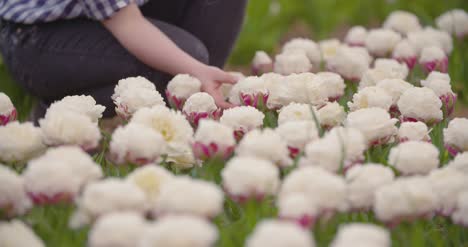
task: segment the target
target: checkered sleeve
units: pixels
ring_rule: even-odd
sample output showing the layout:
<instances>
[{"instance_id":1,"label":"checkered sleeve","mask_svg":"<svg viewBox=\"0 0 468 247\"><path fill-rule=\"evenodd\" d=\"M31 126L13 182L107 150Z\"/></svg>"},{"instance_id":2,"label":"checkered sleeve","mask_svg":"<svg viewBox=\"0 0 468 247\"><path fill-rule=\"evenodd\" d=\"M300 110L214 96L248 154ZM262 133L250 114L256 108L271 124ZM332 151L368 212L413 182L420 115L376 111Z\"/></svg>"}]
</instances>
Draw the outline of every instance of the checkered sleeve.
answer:
<instances>
[{"instance_id":1,"label":"checkered sleeve","mask_svg":"<svg viewBox=\"0 0 468 247\"><path fill-rule=\"evenodd\" d=\"M104 20L109 18L116 12L132 3L136 3L137 5L141 5L147 1L145 0L78 0L82 5L85 14L88 18L96 20Z\"/></svg>"}]
</instances>

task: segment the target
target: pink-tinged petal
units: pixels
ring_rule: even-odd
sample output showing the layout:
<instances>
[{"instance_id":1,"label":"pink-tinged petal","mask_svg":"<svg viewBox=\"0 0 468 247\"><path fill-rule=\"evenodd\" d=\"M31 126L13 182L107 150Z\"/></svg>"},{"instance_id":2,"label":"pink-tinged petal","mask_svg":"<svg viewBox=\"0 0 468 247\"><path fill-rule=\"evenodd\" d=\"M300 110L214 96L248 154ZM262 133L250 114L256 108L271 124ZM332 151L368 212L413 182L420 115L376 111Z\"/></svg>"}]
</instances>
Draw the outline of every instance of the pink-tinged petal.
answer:
<instances>
[{"instance_id":1,"label":"pink-tinged petal","mask_svg":"<svg viewBox=\"0 0 468 247\"><path fill-rule=\"evenodd\" d=\"M240 93L240 98L243 105L255 107L261 110L266 110L264 109L260 109L261 108L266 108L267 102L268 102L269 94L267 93L262 93L250 94Z\"/></svg>"},{"instance_id":2,"label":"pink-tinged petal","mask_svg":"<svg viewBox=\"0 0 468 247\"><path fill-rule=\"evenodd\" d=\"M9 113L4 115L0 115L0 126L3 126L9 123L10 122L15 121L17 118L17 111L14 107Z\"/></svg>"},{"instance_id":3,"label":"pink-tinged petal","mask_svg":"<svg viewBox=\"0 0 468 247\"><path fill-rule=\"evenodd\" d=\"M289 154L292 159L294 159L299 155L301 150L298 148L290 146L288 146Z\"/></svg>"},{"instance_id":4,"label":"pink-tinged petal","mask_svg":"<svg viewBox=\"0 0 468 247\"><path fill-rule=\"evenodd\" d=\"M448 69L448 58L445 58L441 60L436 60L428 62L422 64L426 72L429 73L435 70L443 73L447 73Z\"/></svg>"},{"instance_id":5,"label":"pink-tinged petal","mask_svg":"<svg viewBox=\"0 0 468 247\"><path fill-rule=\"evenodd\" d=\"M48 195L41 193L32 193L28 192L28 195L35 205L46 205L62 203L72 203L74 198L75 197L71 194L66 192L62 192L52 195Z\"/></svg>"},{"instance_id":6,"label":"pink-tinged petal","mask_svg":"<svg viewBox=\"0 0 468 247\"><path fill-rule=\"evenodd\" d=\"M461 151L457 148L449 145L445 145L445 147L449 153L452 157L454 157Z\"/></svg>"},{"instance_id":7,"label":"pink-tinged petal","mask_svg":"<svg viewBox=\"0 0 468 247\"><path fill-rule=\"evenodd\" d=\"M184 98L180 98L176 96L171 94L169 90L167 90L165 91L166 97L171 108L178 110L182 110L183 107L185 103L186 99Z\"/></svg>"},{"instance_id":8,"label":"pink-tinged petal","mask_svg":"<svg viewBox=\"0 0 468 247\"><path fill-rule=\"evenodd\" d=\"M401 63L405 63L409 69L410 70L412 70L416 64L417 62L417 57L413 56L415 57L395 57L396 60Z\"/></svg>"},{"instance_id":9,"label":"pink-tinged petal","mask_svg":"<svg viewBox=\"0 0 468 247\"><path fill-rule=\"evenodd\" d=\"M392 118L399 118L401 114L397 105L392 105L389 110L389 112Z\"/></svg>"},{"instance_id":10,"label":"pink-tinged petal","mask_svg":"<svg viewBox=\"0 0 468 247\"><path fill-rule=\"evenodd\" d=\"M192 150L194 154L195 157L201 160L205 160L217 157L223 158L225 160L231 156L233 152L235 147L233 146L224 147L220 146L215 143L211 143L207 145L203 143L199 142L194 142L192 145Z\"/></svg>"},{"instance_id":11,"label":"pink-tinged petal","mask_svg":"<svg viewBox=\"0 0 468 247\"><path fill-rule=\"evenodd\" d=\"M242 139L245 134L245 132L241 129L237 130L234 130L234 136L237 142L238 142Z\"/></svg>"},{"instance_id":12,"label":"pink-tinged petal","mask_svg":"<svg viewBox=\"0 0 468 247\"><path fill-rule=\"evenodd\" d=\"M447 117L451 115L453 113L454 109L457 99L457 95L452 93L447 93L447 94L440 96L440 98L445 108L445 112L447 116Z\"/></svg>"}]
</instances>

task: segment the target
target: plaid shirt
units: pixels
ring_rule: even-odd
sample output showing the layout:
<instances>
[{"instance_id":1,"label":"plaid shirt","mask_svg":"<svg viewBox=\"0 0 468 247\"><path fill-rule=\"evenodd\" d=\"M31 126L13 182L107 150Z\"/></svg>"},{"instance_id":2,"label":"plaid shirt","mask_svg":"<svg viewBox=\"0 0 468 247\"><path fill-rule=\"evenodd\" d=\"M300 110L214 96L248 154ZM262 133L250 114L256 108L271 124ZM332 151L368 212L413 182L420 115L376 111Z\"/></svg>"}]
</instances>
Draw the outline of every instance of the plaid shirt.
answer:
<instances>
[{"instance_id":1,"label":"plaid shirt","mask_svg":"<svg viewBox=\"0 0 468 247\"><path fill-rule=\"evenodd\" d=\"M95 20L103 20L108 18L120 9L128 5L133 2L139 5L141 5L148 0L0 0L0 17L5 20L20 23L29 24L41 22L48 22L60 19L70 19L78 17L86 17Z\"/></svg>"}]
</instances>

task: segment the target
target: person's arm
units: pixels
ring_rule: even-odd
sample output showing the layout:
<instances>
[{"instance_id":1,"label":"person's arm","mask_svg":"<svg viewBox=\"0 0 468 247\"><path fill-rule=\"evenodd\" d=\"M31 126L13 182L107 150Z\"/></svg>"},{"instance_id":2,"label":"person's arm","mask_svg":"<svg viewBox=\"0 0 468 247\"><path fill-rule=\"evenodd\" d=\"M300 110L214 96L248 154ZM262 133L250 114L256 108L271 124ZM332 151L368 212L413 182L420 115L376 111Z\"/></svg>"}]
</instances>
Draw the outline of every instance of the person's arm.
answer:
<instances>
[{"instance_id":1,"label":"person's arm","mask_svg":"<svg viewBox=\"0 0 468 247\"><path fill-rule=\"evenodd\" d=\"M163 33L143 16L136 4L130 4L122 9L106 20L102 21L103 25L109 30L126 49L144 63L153 68L173 75L184 73L197 77L202 83L202 90L212 95L219 107L226 108L233 106L225 101L219 88L222 83L235 83L236 79L228 73L215 67L206 65L193 58L178 47Z\"/></svg>"}]
</instances>

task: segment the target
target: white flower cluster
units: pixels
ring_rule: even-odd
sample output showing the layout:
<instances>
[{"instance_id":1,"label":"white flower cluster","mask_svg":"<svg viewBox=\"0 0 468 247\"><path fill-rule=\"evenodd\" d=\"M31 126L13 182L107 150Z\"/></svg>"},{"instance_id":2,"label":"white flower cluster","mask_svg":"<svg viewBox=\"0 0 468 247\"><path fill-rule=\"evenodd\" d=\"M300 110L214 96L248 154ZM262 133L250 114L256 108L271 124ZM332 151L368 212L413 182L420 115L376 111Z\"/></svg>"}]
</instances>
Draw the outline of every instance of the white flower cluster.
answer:
<instances>
[{"instance_id":1,"label":"white flower cluster","mask_svg":"<svg viewBox=\"0 0 468 247\"><path fill-rule=\"evenodd\" d=\"M45 247L45 245L41 239L37 236L35 234L31 228L21 221L17 220L14 220L10 222L4 221L0 221L0 246L11 247Z\"/></svg>"},{"instance_id":2,"label":"white flower cluster","mask_svg":"<svg viewBox=\"0 0 468 247\"><path fill-rule=\"evenodd\" d=\"M39 120L40 127L44 136L44 143L51 146L66 145L77 145L86 150L96 148L101 138L101 134L98 125L97 120L105 109L102 106L96 105L94 100L92 98L83 96L75 96L71 97L66 97L61 101L55 103L48 109L44 118Z\"/></svg>"},{"instance_id":3,"label":"white flower cluster","mask_svg":"<svg viewBox=\"0 0 468 247\"><path fill-rule=\"evenodd\" d=\"M384 144L392 140L392 138L396 135L397 131L397 127L395 125L398 120L391 118L389 113L385 110L380 108L373 107L362 109L349 113L345 121L345 127L356 128L362 132L368 145L372 146L375 145Z\"/></svg>"},{"instance_id":4,"label":"white flower cluster","mask_svg":"<svg viewBox=\"0 0 468 247\"><path fill-rule=\"evenodd\" d=\"M384 57L390 55L393 51L394 47L400 42L402 38L400 34L394 31L385 29L373 29L368 32L365 42L365 45L369 52L374 55L380 57Z\"/></svg>"},{"instance_id":5,"label":"white flower cluster","mask_svg":"<svg viewBox=\"0 0 468 247\"><path fill-rule=\"evenodd\" d=\"M373 209L378 219L388 223L397 223L402 220L413 219L419 217L429 216L434 212L437 207L437 196L432 188L431 183L426 177L412 176L410 177L398 178L393 182L379 188L375 193L375 201Z\"/></svg>"},{"instance_id":6,"label":"white flower cluster","mask_svg":"<svg viewBox=\"0 0 468 247\"><path fill-rule=\"evenodd\" d=\"M131 123L127 125L119 127L113 132L110 144L110 151L113 160L119 164L127 162L144 165L143 164L154 162L158 160L160 156L166 152L166 143L163 137L160 133L149 127L138 123Z\"/></svg>"},{"instance_id":7,"label":"white flower cluster","mask_svg":"<svg viewBox=\"0 0 468 247\"><path fill-rule=\"evenodd\" d=\"M77 95L73 96L67 96L62 99L51 104L48 111L63 111L76 112L76 113L88 116L93 122L97 122L101 118L105 108L104 106L97 104L93 97L89 96L81 95Z\"/></svg>"},{"instance_id":8,"label":"white flower cluster","mask_svg":"<svg viewBox=\"0 0 468 247\"><path fill-rule=\"evenodd\" d=\"M286 51L280 54L276 55L275 59L274 68L274 72L284 75L288 75L294 73L300 73L307 72L312 70L313 66L310 61L305 52L295 50L290 51Z\"/></svg>"},{"instance_id":9,"label":"white flower cluster","mask_svg":"<svg viewBox=\"0 0 468 247\"><path fill-rule=\"evenodd\" d=\"M349 47L341 46L337 51L335 55L327 60L327 67L329 70L339 74L347 80L355 81L359 81L363 75L366 70L368 69L372 59L366 49L359 47ZM368 36L366 40L370 37Z\"/></svg>"},{"instance_id":10,"label":"white flower cluster","mask_svg":"<svg viewBox=\"0 0 468 247\"><path fill-rule=\"evenodd\" d=\"M311 236L308 232L304 230L292 223L275 220L264 220L258 224L254 231L248 238L246 242L246 247L262 247L266 246L273 247L291 246L298 247L314 247L315 243Z\"/></svg>"},{"instance_id":11,"label":"white flower cluster","mask_svg":"<svg viewBox=\"0 0 468 247\"><path fill-rule=\"evenodd\" d=\"M44 155L34 160L30 161L23 173L25 188L27 192L35 204L45 204L63 202L69 202L73 201L83 187L87 184L101 178L103 174L100 166L93 161L91 157L79 148L71 146L62 146L64 147L53 148L49 149Z\"/></svg>"},{"instance_id":12,"label":"white flower cluster","mask_svg":"<svg viewBox=\"0 0 468 247\"><path fill-rule=\"evenodd\" d=\"M133 212L117 212L113 213L110 213L98 219L90 231L88 241L88 246L93 247L109 247L113 246L126 247L131 247L138 246L139 242L149 225L140 214Z\"/></svg>"},{"instance_id":13,"label":"white flower cluster","mask_svg":"<svg viewBox=\"0 0 468 247\"><path fill-rule=\"evenodd\" d=\"M407 142L401 143L397 146L392 148L388 158L388 162L404 175L414 175L418 174L423 175L428 174L432 170L436 169L439 165L439 150L432 143L417 141L409 141Z\"/></svg>"},{"instance_id":14,"label":"white flower cluster","mask_svg":"<svg viewBox=\"0 0 468 247\"><path fill-rule=\"evenodd\" d=\"M124 79L120 80L114 90L114 95L113 93L112 98L116 106L115 110L118 115L125 119L129 119L136 111L142 108L152 107L158 105L164 106L165 104L164 100L152 82L143 77L139 76L140 77L131 77Z\"/></svg>"},{"instance_id":15,"label":"white flower cluster","mask_svg":"<svg viewBox=\"0 0 468 247\"><path fill-rule=\"evenodd\" d=\"M365 41L368 33L366 29L364 27L360 26L355 26L351 28L350 28L347 33L344 39L345 43L351 46L365 46Z\"/></svg>"},{"instance_id":16,"label":"white flower cluster","mask_svg":"<svg viewBox=\"0 0 468 247\"><path fill-rule=\"evenodd\" d=\"M234 131L242 134L242 135L254 129L262 126L265 115L260 111L253 107L249 106L239 106L233 108L227 109L223 111L223 114L220 119L220 123L221 123L234 129Z\"/></svg>"},{"instance_id":17,"label":"white flower cluster","mask_svg":"<svg viewBox=\"0 0 468 247\"><path fill-rule=\"evenodd\" d=\"M468 14L465 10L461 9L454 9L444 13L436 19L436 23L437 27L449 33L454 34L459 37L465 37L468 33Z\"/></svg>"},{"instance_id":18,"label":"white flower cluster","mask_svg":"<svg viewBox=\"0 0 468 247\"><path fill-rule=\"evenodd\" d=\"M359 165L355 166L348 170L345 177L348 185L348 198L351 208L356 210L369 209L373 206L374 202L374 195L376 190L385 185L390 183L394 180L395 176L392 170L388 167L381 165L382 164L366 163L368 164Z\"/></svg>"},{"instance_id":19,"label":"white flower cluster","mask_svg":"<svg viewBox=\"0 0 468 247\"><path fill-rule=\"evenodd\" d=\"M363 154L367 147L365 139L361 132L356 129L350 128L336 127L331 130L322 138L307 145L305 149L305 156L300 161L300 166L318 166L331 172L338 172L340 168L345 170L357 163L359 163L364 159Z\"/></svg>"},{"instance_id":20,"label":"white flower cluster","mask_svg":"<svg viewBox=\"0 0 468 247\"><path fill-rule=\"evenodd\" d=\"M5 93L1 92L0 93L0 126L3 125L7 124L7 123L16 119L17 112L11 100Z\"/></svg>"},{"instance_id":21,"label":"white flower cluster","mask_svg":"<svg viewBox=\"0 0 468 247\"><path fill-rule=\"evenodd\" d=\"M2 182L2 186L0 188L0 209L4 212L6 216L22 215L28 211L31 208L32 204L26 193L24 185L24 179L6 166L0 165L0 178Z\"/></svg>"},{"instance_id":22,"label":"white flower cluster","mask_svg":"<svg viewBox=\"0 0 468 247\"><path fill-rule=\"evenodd\" d=\"M166 95L167 95L170 102L172 100L170 98L175 96L176 100L184 101L194 94L201 91L201 83L198 79L187 74L179 74L174 77L168 82ZM177 109L182 109L183 103L181 102L182 105L178 106Z\"/></svg>"},{"instance_id":23,"label":"white flower cluster","mask_svg":"<svg viewBox=\"0 0 468 247\"><path fill-rule=\"evenodd\" d=\"M118 212L131 211L141 213L147 209L146 197L144 192L135 184L118 178L107 178L107 179L91 183L85 187L82 193L76 203L78 207L76 212L72 216L69 223L71 228L78 228L93 222L101 216L114 212Z\"/></svg>"},{"instance_id":24,"label":"white flower cluster","mask_svg":"<svg viewBox=\"0 0 468 247\"><path fill-rule=\"evenodd\" d=\"M426 124L418 121L418 122L402 122L398 130L398 138L400 142L411 141L431 141L428 128Z\"/></svg>"},{"instance_id":25,"label":"white flower cluster","mask_svg":"<svg viewBox=\"0 0 468 247\"><path fill-rule=\"evenodd\" d=\"M43 144L43 136L40 128L34 127L32 123L26 123L12 122L4 126L0 126L0 161L11 163L18 162L25 162L34 157L42 153L47 147Z\"/></svg>"},{"instance_id":26,"label":"white flower cluster","mask_svg":"<svg viewBox=\"0 0 468 247\"><path fill-rule=\"evenodd\" d=\"M463 152L468 151L468 118L455 118L450 121L447 127L443 131L444 139L444 143L448 146L452 147L459 151Z\"/></svg>"},{"instance_id":27,"label":"white flower cluster","mask_svg":"<svg viewBox=\"0 0 468 247\"><path fill-rule=\"evenodd\" d=\"M168 181L161 186L158 197L153 206L153 214L160 216L178 214L186 214L210 218L213 218L223 210L223 194L220 188L214 184L205 181L192 179L189 177L177 177Z\"/></svg>"},{"instance_id":28,"label":"white flower cluster","mask_svg":"<svg viewBox=\"0 0 468 247\"><path fill-rule=\"evenodd\" d=\"M308 198L316 207L320 215L327 212L342 211L348 209L347 194L347 187L344 178L338 175L329 172L321 168L312 166L308 166L299 168L291 172L284 180L279 193L279 200L293 194L302 194Z\"/></svg>"},{"instance_id":29,"label":"white flower cluster","mask_svg":"<svg viewBox=\"0 0 468 247\"><path fill-rule=\"evenodd\" d=\"M191 216L177 215L163 217L163 218L148 226L148 227L144 232L139 242L138 247L151 247L155 246L174 247L213 247L218 238L218 233L216 227L206 220L204 219Z\"/></svg>"},{"instance_id":30,"label":"white flower cluster","mask_svg":"<svg viewBox=\"0 0 468 247\"><path fill-rule=\"evenodd\" d=\"M269 161L252 157L235 157L228 162L221 173L223 181L223 186L231 197L239 201L243 201L251 198L262 199L271 195L275 195L280 184L279 169L274 164Z\"/></svg>"},{"instance_id":31,"label":"white flower cluster","mask_svg":"<svg viewBox=\"0 0 468 247\"><path fill-rule=\"evenodd\" d=\"M344 247L348 246L352 243L353 246L362 246L385 247L391 247L391 240L390 233L386 229L376 225L371 224L357 223L352 223L350 224L342 225L339 229L337 234L335 238L332 242L330 246L333 247Z\"/></svg>"},{"instance_id":32,"label":"white flower cluster","mask_svg":"<svg viewBox=\"0 0 468 247\"><path fill-rule=\"evenodd\" d=\"M301 52L305 54L309 60L311 64L314 71L318 71L320 69L321 63L321 52L319 46L313 41L309 39L301 38L290 39L287 43L285 43L282 49L282 53L286 53L294 51ZM300 72L304 72L306 71L302 71Z\"/></svg>"},{"instance_id":33,"label":"white flower cluster","mask_svg":"<svg viewBox=\"0 0 468 247\"><path fill-rule=\"evenodd\" d=\"M398 10L393 12L389 15L387 17L384 23L383 22L383 27L387 29L392 29L402 34L407 34L411 32L421 30L422 28L420 24L417 16L412 13L405 11Z\"/></svg>"},{"instance_id":34,"label":"white flower cluster","mask_svg":"<svg viewBox=\"0 0 468 247\"><path fill-rule=\"evenodd\" d=\"M443 117L443 113L441 109L442 103L438 96L431 89L423 87L413 87L404 91L397 102L398 108L404 120L417 121L421 121L430 124L435 122L439 122Z\"/></svg>"},{"instance_id":35,"label":"white flower cluster","mask_svg":"<svg viewBox=\"0 0 468 247\"><path fill-rule=\"evenodd\" d=\"M253 130L246 134L237 147L235 151L237 155L242 156L252 156L265 159L271 161L276 165L280 167L286 167L292 165L292 161L289 155L288 145L284 139L277 133L271 129L266 129L262 130Z\"/></svg>"}]
</instances>

